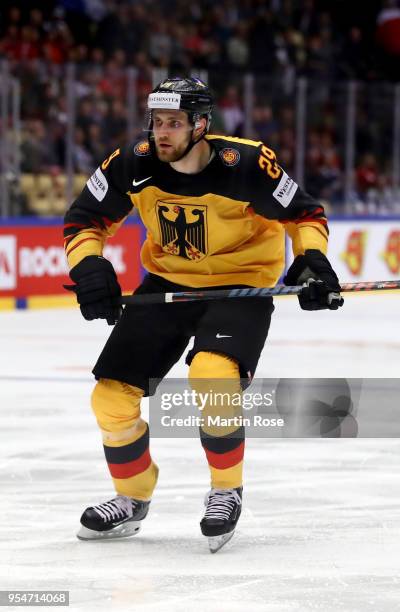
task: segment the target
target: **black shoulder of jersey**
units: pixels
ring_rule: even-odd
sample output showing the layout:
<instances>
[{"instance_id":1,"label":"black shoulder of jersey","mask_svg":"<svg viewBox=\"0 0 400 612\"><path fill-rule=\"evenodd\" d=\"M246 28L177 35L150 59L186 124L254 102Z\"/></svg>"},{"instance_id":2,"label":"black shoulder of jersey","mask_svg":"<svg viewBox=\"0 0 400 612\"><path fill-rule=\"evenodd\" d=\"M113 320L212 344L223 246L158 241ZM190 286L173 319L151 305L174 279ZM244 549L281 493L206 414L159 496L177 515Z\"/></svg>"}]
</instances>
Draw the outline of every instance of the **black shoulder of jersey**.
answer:
<instances>
[{"instance_id":1,"label":"black shoulder of jersey","mask_svg":"<svg viewBox=\"0 0 400 612\"><path fill-rule=\"evenodd\" d=\"M212 147L218 157L221 164L227 168L246 165L253 162L258 158L260 148L263 142L248 139L216 135L206 135L206 139ZM133 178L136 182L148 177L156 170L155 166L159 167L160 163L158 159L152 152L148 141L145 137L127 145L121 149L121 161L126 174L132 180Z\"/></svg>"},{"instance_id":2,"label":"black shoulder of jersey","mask_svg":"<svg viewBox=\"0 0 400 612\"><path fill-rule=\"evenodd\" d=\"M206 139L213 148L218 156L223 166L230 167L234 167L253 160L258 157L260 147L263 143L262 142L249 139L210 134L205 137Z\"/></svg>"},{"instance_id":3,"label":"black shoulder of jersey","mask_svg":"<svg viewBox=\"0 0 400 612\"><path fill-rule=\"evenodd\" d=\"M142 180L148 178L153 172L155 159L152 153L147 138L141 138L118 149L100 166L102 170L109 165L111 173L115 176L117 183L122 187L123 191L139 191L147 184Z\"/></svg>"}]
</instances>

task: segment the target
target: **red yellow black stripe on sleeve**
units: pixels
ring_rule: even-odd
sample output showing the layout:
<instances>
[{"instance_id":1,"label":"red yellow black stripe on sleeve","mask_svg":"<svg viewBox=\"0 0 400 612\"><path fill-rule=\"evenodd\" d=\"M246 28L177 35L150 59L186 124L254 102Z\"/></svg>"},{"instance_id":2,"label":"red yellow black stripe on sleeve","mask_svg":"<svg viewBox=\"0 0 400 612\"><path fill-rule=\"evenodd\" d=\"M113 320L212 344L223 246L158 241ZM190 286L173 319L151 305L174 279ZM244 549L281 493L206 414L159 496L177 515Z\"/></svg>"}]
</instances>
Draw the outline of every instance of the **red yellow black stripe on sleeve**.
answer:
<instances>
[{"instance_id":1,"label":"red yellow black stripe on sleeve","mask_svg":"<svg viewBox=\"0 0 400 612\"><path fill-rule=\"evenodd\" d=\"M281 223L293 223L298 224L306 222L316 222L322 224L325 228L328 234L329 232L327 221L323 207L317 207L313 210L305 210L297 217L293 219L285 219L281 220Z\"/></svg>"}]
</instances>

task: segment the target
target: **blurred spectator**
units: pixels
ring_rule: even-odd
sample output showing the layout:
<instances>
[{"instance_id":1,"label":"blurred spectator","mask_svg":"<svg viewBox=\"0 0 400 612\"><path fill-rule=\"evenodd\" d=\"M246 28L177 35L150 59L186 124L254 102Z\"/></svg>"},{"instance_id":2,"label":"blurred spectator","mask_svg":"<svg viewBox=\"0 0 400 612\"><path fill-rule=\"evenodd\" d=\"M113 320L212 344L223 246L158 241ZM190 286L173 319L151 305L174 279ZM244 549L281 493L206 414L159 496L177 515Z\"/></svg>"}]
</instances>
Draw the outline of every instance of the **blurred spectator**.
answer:
<instances>
[{"instance_id":1,"label":"blurred spectator","mask_svg":"<svg viewBox=\"0 0 400 612\"><path fill-rule=\"evenodd\" d=\"M297 30L305 37L309 37L317 33L319 29L318 20L318 16L314 0L303 0L295 10L294 15L294 20Z\"/></svg>"},{"instance_id":2,"label":"blurred spectator","mask_svg":"<svg viewBox=\"0 0 400 612\"><path fill-rule=\"evenodd\" d=\"M264 9L252 22L250 26L249 33L250 63L254 72L264 71L268 72L272 71L274 64L276 40L276 30L272 13Z\"/></svg>"},{"instance_id":3,"label":"blurred spectator","mask_svg":"<svg viewBox=\"0 0 400 612\"><path fill-rule=\"evenodd\" d=\"M344 42L342 46L341 51L338 55L338 61L337 72L339 77L342 76L355 79L361 79L368 74L369 68L368 64L369 56L369 52L365 43L361 29L357 27L352 27L347 33Z\"/></svg>"},{"instance_id":4,"label":"blurred spectator","mask_svg":"<svg viewBox=\"0 0 400 612\"><path fill-rule=\"evenodd\" d=\"M183 46L184 50L188 53L192 63L195 63L196 61L201 55L203 51L203 40L197 28L194 24L188 24L185 29L185 34L183 40Z\"/></svg>"},{"instance_id":5,"label":"blurred spectator","mask_svg":"<svg viewBox=\"0 0 400 612\"><path fill-rule=\"evenodd\" d=\"M72 36L66 25L65 27L50 30L47 34L42 45L42 52L44 59L53 64L61 64L65 63L69 55L69 51L72 45Z\"/></svg>"},{"instance_id":6,"label":"blurred spectator","mask_svg":"<svg viewBox=\"0 0 400 612\"><path fill-rule=\"evenodd\" d=\"M22 22L22 15L20 7L16 5L12 5L7 9L5 17L2 13L2 19L0 24L2 37L6 31L10 27L15 28L16 31L19 32ZM4 8L1 12L3 13Z\"/></svg>"},{"instance_id":7,"label":"blurred spectator","mask_svg":"<svg viewBox=\"0 0 400 612\"><path fill-rule=\"evenodd\" d=\"M332 69L333 57L330 32L328 30L321 34L312 36L309 40L308 45L307 58L305 68L307 75L311 77L322 81L331 77L333 72Z\"/></svg>"},{"instance_id":8,"label":"blurred spectator","mask_svg":"<svg viewBox=\"0 0 400 612\"><path fill-rule=\"evenodd\" d=\"M379 13L377 19L377 29L376 34L378 43L388 55L400 58L400 9L396 0L387 0L384 4L384 8Z\"/></svg>"},{"instance_id":9,"label":"blurred spectator","mask_svg":"<svg viewBox=\"0 0 400 612\"><path fill-rule=\"evenodd\" d=\"M112 98L125 99L126 95L126 87L127 83L126 72L123 61L124 51L119 50L114 53L112 57L105 62L105 64L102 78L98 81L98 90L108 98Z\"/></svg>"},{"instance_id":10,"label":"blurred spectator","mask_svg":"<svg viewBox=\"0 0 400 612\"><path fill-rule=\"evenodd\" d=\"M140 52L135 55L134 60L134 64L136 69L137 79L137 87L138 95L146 96L152 89L152 66L147 56L144 52Z\"/></svg>"},{"instance_id":11,"label":"blurred spectator","mask_svg":"<svg viewBox=\"0 0 400 612\"><path fill-rule=\"evenodd\" d=\"M258 138L264 141L271 146L273 141L279 130L279 124L273 117L272 108L269 106L255 106L253 113L253 129Z\"/></svg>"},{"instance_id":12,"label":"blurred spectator","mask_svg":"<svg viewBox=\"0 0 400 612\"><path fill-rule=\"evenodd\" d=\"M94 171L95 167L94 159L87 145L86 140L85 133L83 129L77 128L74 135L73 158L73 163L75 172L82 174L89 175Z\"/></svg>"},{"instance_id":13,"label":"blurred spectator","mask_svg":"<svg viewBox=\"0 0 400 612\"><path fill-rule=\"evenodd\" d=\"M170 68L171 73L184 73L188 71L191 61L184 47L185 33L185 27L179 23L175 23L170 27L171 37Z\"/></svg>"},{"instance_id":14,"label":"blurred spectator","mask_svg":"<svg viewBox=\"0 0 400 612\"><path fill-rule=\"evenodd\" d=\"M44 24L44 19L42 11L39 8L35 7L29 11L29 25L38 32L39 38L42 40L45 34L49 27L48 23Z\"/></svg>"},{"instance_id":15,"label":"blurred spectator","mask_svg":"<svg viewBox=\"0 0 400 612\"><path fill-rule=\"evenodd\" d=\"M39 173L50 172L57 164L57 157L52 142L49 138L43 121L37 120L31 120L27 122L21 144L21 168L22 172L33 173Z\"/></svg>"},{"instance_id":16,"label":"blurred spectator","mask_svg":"<svg viewBox=\"0 0 400 612\"><path fill-rule=\"evenodd\" d=\"M95 29L94 44L103 49L106 55L111 54L114 50L126 46L131 47L131 37L130 32L132 28L134 32L137 28L135 21L131 22L131 10L128 3L119 3L114 5L110 3L110 8L113 7L113 10L109 10L100 21Z\"/></svg>"},{"instance_id":17,"label":"blurred spectator","mask_svg":"<svg viewBox=\"0 0 400 612\"><path fill-rule=\"evenodd\" d=\"M249 56L248 33L248 28L246 23L239 23L234 30L234 35L227 41L227 56L230 63L237 68L244 68L248 66Z\"/></svg>"},{"instance_id":18,"label":"blurred spectator","mask_svg":"<svg viewBox=\"0 0 400 612\"><path fill-rule=\"evenodd\" d=\"M93 100L89 97L85 97L80 100L78 108L76 115L76 125L80 128L86 133L95 120L94 113L94 109Z\"/></svg>"},{"instance_id":19,"label":"blurred spectator","mask_svg":"<svg viewBox=\"0 0 400 612\"><path fill-rule=\"evenodd\" d=\"M307 109L306 186L313 195L337 202L343 197L344 109L347 98L346 84L335 84L334 78L357 80L356 149L361 160L355 172L355 181L360 201L368 206L388 207L389 200L397 201L388 177L391 173L386 167L391 154L393 89L385 80L400 81L400 7L395 0L374 0L360 8L344 0L332 3L321 0L223 0L217 3L205 0L189 4L181 0L34 0L28 3L8 2L0 8L0 58L9 58L11 73L20 81L23 134L22 155L24 171L43 172L47 168L62 167L65 158L67 115L66 63L72 61L77 65L74 89L76 103L75 166L78 172L90 173L112 149L127 141L127 66L136 69L136 123L133 132L140 135L147 96L153 87L153 68L161 68L170 74L199 74L202 69L207 70L218 101L213 118L212 131L261 139L275 150L283 166L293 172L296 152L296 80L301 75L310 80L307 89ZM248 72L254 73L253 134L244 134L243 75ZM383 81L382 88L370 89L365 81Z\"/></svg>"},{"instance_id":20,"label":"blurred spectator","mask_svg":"<svg viewBox=\"0 0 400 612\"><path fill-rule=\"evenodd\" d=\"M102 133L101 126L93 122L89 127L87 131L87 137L88 149L92 157L94 166L96 167L100 165L108 155L110 151L111 147L107 147L102 137Z\"/></svg>"},{"instance_id":21,"label":"blurred spectator","mask_svg":"<svg viewBox=\"0 0 400 612\"><path fill-rule=\"evenodd\" d=\"M300 32L292 28L288 28L282 32L276 40L277 44L276 55L277 59L281 65L287 68L291 68L294 70L301 71L305 64L307 56L304 37Z\"/></svg>"},{"instance_id":22,"label":"blurred spectator","mask_svg":"<svg viewBox=\"0 0 400 612\"><path fill-rule=\"evenodd\" d=\"M29 25L24 25L21 30L21 35L18 44L16 54L17 55L16 60L32 60L38 58L40 55L40 45L39 34L38 30Z\"/></svg>"},{"instance_id":23,"label":"blurred spectator","mask_svg":"<svg viewBox=\"0 0 400 612\"><path fill-rule=\"evenodd\" d=\"M377 160L374 154L370 153L364 155L360 163L356 169L356 183L357 189L361 197L365 198L371 189L375 189L378 185L379 177L379 173Z\"/></svg>"},{"instance_id":24,"label":"blurred spectator","mask_svg":"<svg viewBox=\"0 0 400 612\"><path fill-rule=\"evenodd\" d=\"M382 55L380 59L386 73L391 80L400 80L400 9L396 0L386 0L382 9L378 15L377 19L376 40Z\"/></svg>"},{"instance_id":25,"label":"blurred spectator","mask_svg":"<svg viewBox=\"0 0 400 612\"><path fill-rule=\"evenodd\" d=\"M241 104L239 92L237 86L231 85L227 87L223 96L219 101L219 106L223 120L226 132L235 136L238 130L242 125L244 120L244 115Z\"/></svg>"},{"instance_id":26,"label":"blurred spectator","mask_svg":"<svg viewBox=\"0 0 400 612\"><path fill-rule=\"evenodd\" d=\"M18 58L20 42L19 35L19 31L17 25L9 25L5 34L0 41L0 53L5 57L11 60L16 60L20 58Z\"/></svg>"},{"instance_id":27,"label":"blurred spectator","mask_svg":"<svg viewBox=\"0 0 400 612\"><path fill-rule=\"evenodd\" d=\"M102 125L102 139L109 145L112 150L124 144L127 138L127 127L126 108L124 102L119 99L114 99L108 112L104 118Z\"/></svg>"},{"instance_id":28,"label":"blurred spectator","mask_svg":"<svg viewBox=\"0 0 400 612\"><path fill-rule=\"evenodd\" d=\"M107 0L85 0L84 7L87 14L90 18L96 22L99 22L106 15L108 10L107 5Z\"/></svg>"},{"instance_id":29,"label":"blurred spectator","mask_svg":"<svg viewBox=\"0 0 400 612\"><path fill-rule=\"evenodd\" d=\"M149 51L150 59L158 66L168 66L171 60L172 40L169 34L167 24L164 22L159 22L153 29L149 36Z\"/></svg>"}]
</instances>

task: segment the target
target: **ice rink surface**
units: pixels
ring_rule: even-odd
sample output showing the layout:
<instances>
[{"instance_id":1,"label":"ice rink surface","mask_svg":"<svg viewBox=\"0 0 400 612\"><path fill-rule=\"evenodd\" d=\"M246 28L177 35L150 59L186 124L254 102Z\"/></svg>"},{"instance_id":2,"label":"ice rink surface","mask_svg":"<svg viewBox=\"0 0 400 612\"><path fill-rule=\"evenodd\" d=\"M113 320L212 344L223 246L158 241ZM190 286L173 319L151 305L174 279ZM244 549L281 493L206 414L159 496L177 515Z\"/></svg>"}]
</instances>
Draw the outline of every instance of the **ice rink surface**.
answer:
<instances>
[{"instance_id":1,"label":"ice rink surface","mask_svg":"<svg viewBox=\"0 0 400 612\"><path fill-rule=\"evenodd\" d=\"M93 383L89 372L110 330L103 322L86 323L77 310L0 312L1 350L0 354L1 510L0 589L69 589L71 610L191 611L220 612L353 611L376 612L400 610L400 439L287 439L277 440L251 439L247 440L243 513L233 540L217 554L211 556L199 529L204 494L208 488L208 471L199 441L154 439L150 447L161 472L148 519L138 536L122 541L84 543L75 538L80 516L86 506L104 501L113 495L98 430L88 402ZM270 333L257 373L258 377L356 377L371 378L400 377L400 293L349 296L341 312L302 313L295 298L278 299ZM184 376L187 368L180 361L169 375Z\"/></svg>"}]
</instances>

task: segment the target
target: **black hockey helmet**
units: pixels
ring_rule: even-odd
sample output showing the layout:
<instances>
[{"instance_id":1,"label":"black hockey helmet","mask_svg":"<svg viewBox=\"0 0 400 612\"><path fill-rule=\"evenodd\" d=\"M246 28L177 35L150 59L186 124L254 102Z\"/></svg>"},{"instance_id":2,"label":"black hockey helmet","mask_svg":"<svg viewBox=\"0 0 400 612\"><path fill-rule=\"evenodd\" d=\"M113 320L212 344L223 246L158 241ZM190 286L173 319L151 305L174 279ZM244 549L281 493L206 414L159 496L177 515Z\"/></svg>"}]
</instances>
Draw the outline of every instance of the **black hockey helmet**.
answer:
<instances>
[{"instance_id":1,"label":"black hockey helmet","mask_svg":"<svg viewBox=\"0 0 400 612\"><path fill-rule=\"evenodd\" d=\"M207 120L207 124L201 138L208 132L211 121L211 116L214 103L213 96L207 84L198 78L190 77L186 78L176 77L172 77L164 80L158 84L149 96L147 105L150 112L149 130L152 130L152 110L157 109L172 109L185 111L189 115L189 119L195 128L196 122L200 117L206 116Z\"/></svg>"}]
</instances>

